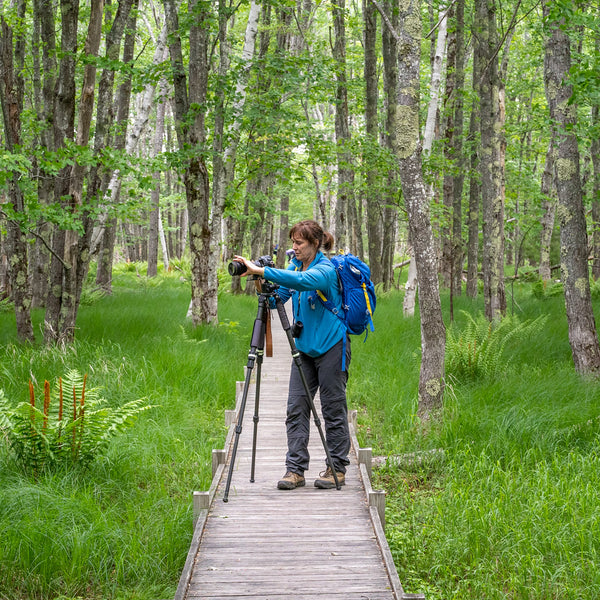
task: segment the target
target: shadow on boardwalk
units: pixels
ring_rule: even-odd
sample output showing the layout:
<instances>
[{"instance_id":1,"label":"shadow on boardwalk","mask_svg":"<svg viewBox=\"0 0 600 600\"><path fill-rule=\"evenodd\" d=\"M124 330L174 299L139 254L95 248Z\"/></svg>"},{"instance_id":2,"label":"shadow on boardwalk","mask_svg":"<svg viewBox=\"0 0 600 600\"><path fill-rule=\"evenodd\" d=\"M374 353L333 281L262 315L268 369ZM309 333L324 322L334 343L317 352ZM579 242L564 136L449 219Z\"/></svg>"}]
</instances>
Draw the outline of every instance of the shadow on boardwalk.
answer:
<instances>
[{"instance_id":1,"label":"shadow on boardwalk","mask_svg":"<svg viewBox=\"0 0 600 600\"><path fill-rule=\"evenodd\" d=\"M193 493L196 523L192 543L174 600L194 599L229 600L313 600L326 598L350 600L397 600L415 596L404 595L384 534L383 518L385 493L371 490L369 474L370 466L370 449L358 449L352 414L351 425L353 444L345 485L339 490L319 490L311 483L325 467L325 453L316 427L311 424L311 469L305 473L307 486L290 491L276 490L276 483L285 471L284 461L286 452L285 417L288 378L292 360L288 342L279 322L276 318L273 323L273 357L264 358L261 379L255 481L250 483L251 458L255 408L254 385L250 386L227 504L223 499L237 417L232 410L225 416L230 426L225 448L213 451L213 482L209 492ZM243 384L238 385L238 411Z\"/></svg>"}]
</instances>

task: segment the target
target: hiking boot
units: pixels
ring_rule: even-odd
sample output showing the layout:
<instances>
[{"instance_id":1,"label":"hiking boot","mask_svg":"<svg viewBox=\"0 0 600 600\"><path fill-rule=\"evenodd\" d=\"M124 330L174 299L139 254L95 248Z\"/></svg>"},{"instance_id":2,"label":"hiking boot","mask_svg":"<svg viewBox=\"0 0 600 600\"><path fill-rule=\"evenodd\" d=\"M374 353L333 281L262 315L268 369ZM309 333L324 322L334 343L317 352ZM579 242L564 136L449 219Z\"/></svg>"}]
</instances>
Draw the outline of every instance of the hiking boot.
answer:
<instances>
[{"instance_id":1,"label":"hiking boot","mask_svg":"<svg viewBox=\"0 0 600 600\"><path fill-rule=\"evenodd\" d=\"M332 469L329 466L325 471L320 473L319 477L314 482L314 486L321 489L329 489L337 487L334 478ZM345 474L341 472L336 472L338 482L340 486L345 484Z\"/></svg>"},{"instance_id":2,"label":"hiking boot","mask_svg":"<svg viewBox=\"0 0 600 600\"><path fill-rule=\"evenodd\" d=\"M283 490L289 490L304 486L305 484L305 480L304 476L298 474L290 471L288 471L284 476L278 483L276 488Z\"/></svg>"}]
</instances>

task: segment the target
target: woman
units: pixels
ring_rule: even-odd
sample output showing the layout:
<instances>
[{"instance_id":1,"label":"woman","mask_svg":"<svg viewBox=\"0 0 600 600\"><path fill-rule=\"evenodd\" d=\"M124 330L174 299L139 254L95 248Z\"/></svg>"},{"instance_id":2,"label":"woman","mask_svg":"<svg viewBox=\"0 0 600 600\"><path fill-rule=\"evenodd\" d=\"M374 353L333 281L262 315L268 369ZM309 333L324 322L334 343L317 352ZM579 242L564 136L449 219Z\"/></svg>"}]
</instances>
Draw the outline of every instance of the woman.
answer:
<instances>
[{"instance_id":1,"label":"woman","mask_svg":"<svg viewBox=\"0 0 600 600\"><path fill-rule=\"evenodd\" d=\"M332 468L334 468L340 485L344 484L350 444L346 397L346 385L350 360L350 341L343 323L335 314L324 306L317 294L317 289L341 311L341 293L336 272L332 264L322 251L332 250L334 237L313 220L304 220L291 227L289 236L293 244L294 255L288 268L284 270L269 267L263 268L238 255L235 260L244 263L247 269L246 275L257 275L280 286L278 293L284 303L291 298L293 310L295 342L301 356L302 367L312 397L319 390L327 444L333 465L329 465L314 482L316 488L328 489L336 486ZM297 366L293 362L290 376L286 423L288 450L286 457L286 472L277 485L278 489L289 490L306 485L304 473L309 467L308 445L310 428L310 407ZM345 370L342 371L343 351L346 351Z\"/></svg>"}]
</instances>

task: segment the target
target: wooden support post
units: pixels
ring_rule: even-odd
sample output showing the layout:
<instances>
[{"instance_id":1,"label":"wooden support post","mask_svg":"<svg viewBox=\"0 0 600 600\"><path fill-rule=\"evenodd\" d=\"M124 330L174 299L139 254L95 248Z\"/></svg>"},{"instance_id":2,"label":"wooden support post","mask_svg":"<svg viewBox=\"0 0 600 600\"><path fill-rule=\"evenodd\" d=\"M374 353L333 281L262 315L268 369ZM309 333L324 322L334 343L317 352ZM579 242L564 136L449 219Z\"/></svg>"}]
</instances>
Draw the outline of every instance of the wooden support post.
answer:
<instances>
[{"instance_id":1,"label":"wooden support post","mask_svg":"<svg viewBox=\"0 0 600 600\"><path fill-rule=\"evenodd\" d=\"M214 477L219 465L226 463L226 451L223 449L212 449L212 475L214 479Z\"/></svg>"},{"instance_id":2,"label":"wooden support post","mask_svg":"<svg viewBox=\"0 0 600 600\"><path fill-rule=\"evenodd\" d=\"M376 508L378 513L383 530L385 531L385 504L386 494L384 490L370 490L369 493L369 506L372 506Z\"/></svg>"},{"instance_id":3,"label":"wooden support post","mask_svg":"<svg viewBox=\"0 0 600 600\"><path fill-rule=\"evenodd\" d=\"M201 510L208 510L210 503L210 499L209 492L193 491L193 521L195 525L198 518L200 514Z\"/></svg>"},{"instance_id":4,"label":"wooden support post","mask_svg":"<svg viewBox=\"0 0 600 600\"><path fill-rule=\"evenodd\" d=\"M359 464L364 464L367 470L368 475L370 480L372 480L372 448L359 448L358 453L358 460Z\"/></svg>"},{"instance_id":5,"label":"wooden support post","mask_svg":"<svg viewBox=\"0 0 600 600\"><path fill-rule=\"evenodd\" d=\"M348 413L348 419L354 430L356 433L357 421L357 410L353 409L355 410L350 410Z\"/></svg>"},{"instance_id":6,"label":"wooden support post","mask_svg":"<svg viewBox=\"0 0 600 600\"><path fill-rule=\"evenodd\" d=\"M403 593L400 600L425 600L425 594L419 593L415 594L407 593Z\"/></svg>"},{"instance_id":7,"label":"wooden support post","mask_svg":"<svg viewBox=\"0 0 600 600\"><path fill-rule=\"evenodd\" d=\"M230 427L236 420L236 411L234 410L225 410L225 423L226 427Z\"/></svg>"}]
</instances>

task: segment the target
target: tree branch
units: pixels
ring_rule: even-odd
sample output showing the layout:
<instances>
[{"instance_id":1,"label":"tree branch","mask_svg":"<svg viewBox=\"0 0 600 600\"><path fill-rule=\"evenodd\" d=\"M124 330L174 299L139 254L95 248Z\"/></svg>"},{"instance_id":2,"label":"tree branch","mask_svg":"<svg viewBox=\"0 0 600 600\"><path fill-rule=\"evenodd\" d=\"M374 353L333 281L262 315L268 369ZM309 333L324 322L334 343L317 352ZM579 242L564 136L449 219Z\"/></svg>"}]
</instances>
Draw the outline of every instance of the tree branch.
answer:
<instances>
[{"instance_id":1,"label":"tree branch","mask_svg":"<svg viewBox=\"0 0 600 600\"><path fill-rule=\"evenodd\" d=\"M382 19L396 42L401 43L401 39L399 33L395 29L393 25L388 16L383 9L376 0L371 0L371 1L381 15Z\"/></svg>"},{"instance_id":2,"label":"tree branch","mask_svg":"<svg viewBox=\"0 0 600 600\"><path fill-rule=\"evenodd\" d=\"M64 259L57 255L49 245L43 236L42 236L33 230L27 227L27 232L33 235L41 240L44 245L48 250L55 258L61 262L65 269L71 269L71 265L67 264ZM0 210L0 216L13 223L20 227L19 223L15 220L10 218L4 211Z\"/></svg>"}]
</instances>

